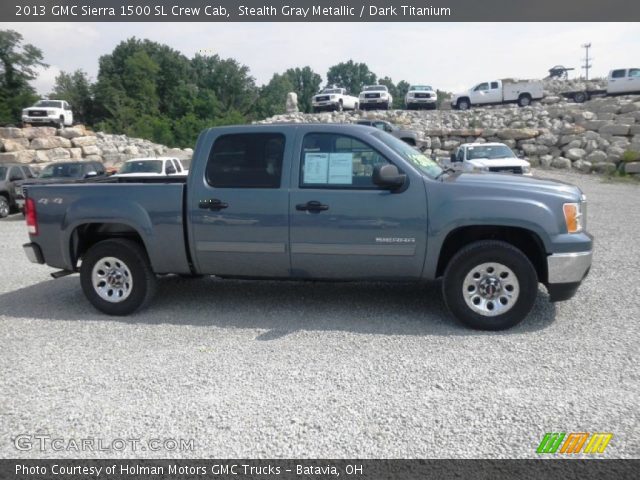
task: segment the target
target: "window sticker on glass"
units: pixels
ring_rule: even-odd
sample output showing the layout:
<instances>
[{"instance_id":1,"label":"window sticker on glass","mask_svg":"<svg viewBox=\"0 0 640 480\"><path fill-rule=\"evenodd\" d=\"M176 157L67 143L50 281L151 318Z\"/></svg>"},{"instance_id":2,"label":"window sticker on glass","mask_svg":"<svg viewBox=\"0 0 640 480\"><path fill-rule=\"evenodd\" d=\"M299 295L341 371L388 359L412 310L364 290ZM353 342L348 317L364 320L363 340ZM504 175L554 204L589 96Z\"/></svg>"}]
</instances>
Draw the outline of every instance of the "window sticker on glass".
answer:
<instances>
[{"instance_id":1,"label":"window sticker on glass","mask_svg":"<svg viewBox=\"0 0 640 480\"><path fill-rule=\"evenodd\" d=\"M305 153L304 172L303 182L309 184L326 184L328 181L328 175L329 153Z\"/></svg>"},{"instance_id":2,"label":"window sticker on glass","mask_svg":"<svg viewBox=\"0 0 640 480\"><path fill-rule=\"evenodd\" d=\"M352 184L353 166L353 153L331 153L329 157L328 184L340 184L344 185L348 184Z\"/></svg>"}]
</instances>

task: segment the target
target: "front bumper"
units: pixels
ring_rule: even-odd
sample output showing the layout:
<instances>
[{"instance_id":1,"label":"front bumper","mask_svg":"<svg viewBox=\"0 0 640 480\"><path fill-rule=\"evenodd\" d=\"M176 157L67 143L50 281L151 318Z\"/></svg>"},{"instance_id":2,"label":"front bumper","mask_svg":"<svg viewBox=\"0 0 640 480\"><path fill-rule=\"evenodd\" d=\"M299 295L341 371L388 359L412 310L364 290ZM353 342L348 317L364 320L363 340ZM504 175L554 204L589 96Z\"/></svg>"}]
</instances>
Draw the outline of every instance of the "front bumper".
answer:
<instances>
[{"instance_id":1,"label":"front bumper","mask_svg":"<svg viewBox=\"0 0 640 480\"><path fill-rule=\"evenodd\" d=\"M314 102L312 103L312 107L313 109L318 111L325 110L330 111L339 109L339 103L335 101L326 101L324 102Z\"/></svg>"},{"instance_id":2,"label":"front bumper","mask_svg":"<svg viewBox=\"0 0 640 480\"><path fill-rule=\"evenodd\" d=\"M390 104L388 100L382 99L360 99L359 102L360 109L365 110L363 109L373 108L388 107Z\"/></svg>"},{"instance_id":3,"label":"front bumper","mask_svg":"<svg viewBox=\"0 0 640 480\"><path fill-rule=\"evenodd\" d=\"M40 248L37 244L33 243L28 243L23 245L23 248L26 255L30 262L40 264L45 264L44 258L42 252Z\"/></svg>"},{"instance_id":4,"label":"front bumper","mask_svg":"<svg viewBox=\"0 0 640 480\"><path fill-rule=\"evenodd\" d=\"M588 274L592 263L592 251L551 254L547 258L548 281L546 286L552 302L567 300L573 296L576 292L581 283Z\"/></svg>"},{"instance_id":5,"label":"front bumper","mask_svg":"<svg viewBox=\"0 0 640 480\"><path fill-rule=\"evenodd\" d=\"M38 117L22 116L22 121L23 123L34 124L47 124L56 123L60 120L56 117L48 117L50 116L44 117Z\"/></svg>"}]
</instances>

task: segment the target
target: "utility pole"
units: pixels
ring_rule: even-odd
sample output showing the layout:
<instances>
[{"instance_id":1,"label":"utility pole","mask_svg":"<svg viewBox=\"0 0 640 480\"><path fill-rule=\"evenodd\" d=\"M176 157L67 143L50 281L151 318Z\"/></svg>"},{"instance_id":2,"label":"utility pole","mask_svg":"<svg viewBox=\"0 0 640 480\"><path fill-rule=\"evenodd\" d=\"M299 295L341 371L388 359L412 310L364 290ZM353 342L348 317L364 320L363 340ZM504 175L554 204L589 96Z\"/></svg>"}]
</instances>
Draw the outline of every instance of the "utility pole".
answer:
<instances>
[{"instance_id":1,"label":"utility pole","mask_svg":"<svg viewBox=\"0 0 640 480\"><path fill-rule=\"evenodd\" d=\"M585 80L589 81L589 70L592 66L593 65L589 62L593 60L594 59L589 57L589 50L591 47L591 43L587 43L582 45L582 48L585 48L586 52L586 55L584 59L584 64L582 67L583 70L585 70Z\"/></svg>"}]
</instances>

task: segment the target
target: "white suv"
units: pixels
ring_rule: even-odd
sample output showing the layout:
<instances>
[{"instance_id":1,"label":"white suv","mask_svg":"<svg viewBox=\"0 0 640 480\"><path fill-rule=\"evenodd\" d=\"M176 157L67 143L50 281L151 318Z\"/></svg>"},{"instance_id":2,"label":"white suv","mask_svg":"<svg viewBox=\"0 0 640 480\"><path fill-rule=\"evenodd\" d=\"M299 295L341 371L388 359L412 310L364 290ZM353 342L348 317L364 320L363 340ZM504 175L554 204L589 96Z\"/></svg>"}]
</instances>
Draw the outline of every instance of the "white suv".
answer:
<instances>
[{"instance_id":1,"label":"white suv","mask_svg":"<svg viewBox=\"0 0 640 480\"><path fill-rule=\"evenodd\" d=\"M47 100L43 99L38 101L31 107L27 108L22 111L22 124L52 124L60 128L73 125L73 115L70 104L63 100Z\"/></svg>"},{"instance_id":2,"label":"white suv","mask_svg":"<svg viewBox=\"0 0 640 480\"><path fill-rule=\"evenodd\" d=\"M370 86L365 86L359 97L359 105L361 110L366 110L371 108L376 109L383 109L387 110L393 107L393 97L389 92L387 86L383 85L372 85Z\"/></svg>"}]
</instances>

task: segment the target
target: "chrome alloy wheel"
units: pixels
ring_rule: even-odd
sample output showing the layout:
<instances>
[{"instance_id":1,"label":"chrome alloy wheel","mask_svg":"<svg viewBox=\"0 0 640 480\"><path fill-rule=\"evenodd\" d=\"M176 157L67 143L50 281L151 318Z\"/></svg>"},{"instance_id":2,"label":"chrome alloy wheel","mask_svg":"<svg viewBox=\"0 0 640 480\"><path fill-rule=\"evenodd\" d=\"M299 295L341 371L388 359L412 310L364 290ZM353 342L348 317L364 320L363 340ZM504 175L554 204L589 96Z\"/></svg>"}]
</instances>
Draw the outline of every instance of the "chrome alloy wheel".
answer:
<instances>
[{"instance_id":1,"label":"chrome alloy wheel","mask_svg":"<svg viewBox=\"0 0 640 480\"><path fill-rule=\"evenodd\" d=\"M506 313L516 304L520 291L518 279L511 269L499 263L492 262L481 264L470 270L463 281L462 292L466 303L471 310L483 316L496 316Z\"/></svg>"},{"instance_id":2,"label":"chrome alloy wheel","mask_svg":"<svg viewBox=\"0 0 640 480\"><path fill-rule=\"evenodd\" d=\"M112 303L118 303L123 301L128 298L132 290L133 281L129 267L124 262L117 258L113 257L104 257L97 262L92 271L92 284L95 291L102 299Z\"/></svg>"}]
</instances>

